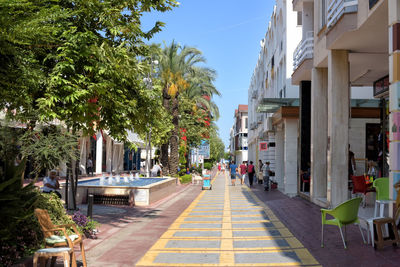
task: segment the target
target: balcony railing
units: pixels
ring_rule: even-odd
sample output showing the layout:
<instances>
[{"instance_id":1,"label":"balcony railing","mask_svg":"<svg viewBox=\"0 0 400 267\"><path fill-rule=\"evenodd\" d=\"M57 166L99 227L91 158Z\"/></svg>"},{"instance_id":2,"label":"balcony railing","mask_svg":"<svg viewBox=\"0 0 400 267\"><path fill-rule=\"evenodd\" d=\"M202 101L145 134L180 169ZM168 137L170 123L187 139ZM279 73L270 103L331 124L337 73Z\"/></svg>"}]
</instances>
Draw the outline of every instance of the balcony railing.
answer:
<instances>
[{"instance_id":1,"label":"balcony railing","mask_svg":"<svg viewBox=\"0 0 400 267\"><path fill-rule=\"evenodd\" d=\"M358 0L335 0L330 3L330 4L328 8L327 17L327 27L329 28L335 25L337 22L344 14L349 13L357 12L358 10Z\"/></svg>"},{"instance_id":2,"label":"balcony railing","mask_svg":"<svg viewBox=\"0 0 400 267\"><path fill-rule=\"evenodd\" d=\"M313 58L314 40L314 31L310 31L306 33L306 38L301 41L295 50L293 56L293 70L296 70L305 59L308 59Z\"/></svg>"},{"instance_id":3,"label":"balcony railing","mask_svg":"<svg viewBox=\"0 0 400 267\"><path fill-rule=\"evenodd\" d=\"M258 94L257 90L252 90L251 95L252 99L256 99L257 97L257 92Z\"/></svg>"}]
</instances>

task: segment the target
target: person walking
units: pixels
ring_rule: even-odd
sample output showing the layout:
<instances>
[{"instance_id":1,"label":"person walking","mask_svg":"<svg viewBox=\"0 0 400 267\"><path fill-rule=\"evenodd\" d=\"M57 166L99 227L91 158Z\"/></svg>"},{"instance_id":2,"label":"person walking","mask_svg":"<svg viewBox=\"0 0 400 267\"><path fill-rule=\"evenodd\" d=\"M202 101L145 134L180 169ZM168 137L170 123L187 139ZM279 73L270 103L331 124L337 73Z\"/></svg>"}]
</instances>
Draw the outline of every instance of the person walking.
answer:
<instances>
[{"instance_id":1,"label":"person walking","mask_svg":"<svg viewBox=\"0 0 400 267\"><path fill-rule=\"evenodd\" d=\"M262 174L263 172L263 182L264 190L267 191L269 190L270 174L271 171L269 166L270 164L270 163L268 160L263 167Z\"/></svg>"},{"instance_id":2,"label":"person walking","mask_svg":"<svg viewBox=\"0 0 400 267\"><path fill-rule=\"evenodd\" d=\"M251 188L253 184L253 182L255 171L255 166L254 166L252 161L250 161L250 165L249 163L247 170L249 183L250 185Z\"/></svg>"},{"instance_id":3,"label":"person walking","mask_svg":"<svg viewBox=\"0 0 400 267\"><path fill-rule=\"evenodd\" d=\"M241 185L243 185L246 175L247 171L247 167L245 163L247 163L243 161L241 165L240 164L240 168L239 172L240 170L241 180Z\"/></svg>"},{"instance_id":4,"label":"person walking","mask_svg":"<svg viewBox=\"0 0 400 267\"><path fill-rule=\"evenodd\" d=\"M235 161L232 161L229 167L230 171L230 174L232 186L235 186L237 171L238 168L236 164L235 165Z\"/></svg>"},{"instance_id":5,"label":"person walking","mask_svg":"<svg viewBox=\"0 0 400 267\"><path fill-rule=\"evenodd\" d=\"M255 182L259 183L257 182L262 179L263 175L263 167L264 163L263 165L262 160L259 160L259 168L258 172L259 170L258 177L259 177L257 181Z\"/></svg>"}]
</instances>

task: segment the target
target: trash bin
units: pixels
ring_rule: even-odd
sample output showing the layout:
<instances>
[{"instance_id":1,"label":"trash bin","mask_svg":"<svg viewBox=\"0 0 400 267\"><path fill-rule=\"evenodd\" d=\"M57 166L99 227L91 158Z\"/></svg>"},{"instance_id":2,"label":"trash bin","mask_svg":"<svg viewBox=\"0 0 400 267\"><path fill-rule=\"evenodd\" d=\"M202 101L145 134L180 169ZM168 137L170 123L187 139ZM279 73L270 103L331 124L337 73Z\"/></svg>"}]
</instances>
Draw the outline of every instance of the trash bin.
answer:
<instances>
[{"instance_id":1,"label":"trash bin","mask_svg":"<svg viewBox=\"0 0 400 267\"><path fill-rule=\"evenodd\" d=\"M206 189L211 190L212 188L210 175L209 174L205 174L203 177L203 183L202 190Z\"/></svg>"}]
</instances>

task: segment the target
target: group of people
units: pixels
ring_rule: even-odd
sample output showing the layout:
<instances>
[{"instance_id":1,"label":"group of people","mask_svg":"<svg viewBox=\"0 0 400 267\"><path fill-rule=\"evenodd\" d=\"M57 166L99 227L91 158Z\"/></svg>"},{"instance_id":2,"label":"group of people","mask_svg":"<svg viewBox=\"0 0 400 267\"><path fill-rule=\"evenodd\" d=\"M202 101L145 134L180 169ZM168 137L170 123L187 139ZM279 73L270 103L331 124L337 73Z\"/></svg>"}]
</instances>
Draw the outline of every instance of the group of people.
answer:
<instances>
[{"instance_id":1,"label":"group of people","mask_svg":"<svg viewBox=\"0 0 400 267\"><path fill-rule=\"evenodd\" d=\"M246 177L247 176L248 178L250 187L253 187L254 177L256 177L256 169L251 160L249 164L248 164L244 160L238 167L233 160L231 163L229 167L230 175L232 186L235 186L236 180L239 175L240 179L241 185L243 184ZM261 173L262 173L264 190L268 191L270 187L270 178L271 174L270 163L271 162L267 161L263 165L261 159L259 164Z\"/></svg>"}]
</instances>

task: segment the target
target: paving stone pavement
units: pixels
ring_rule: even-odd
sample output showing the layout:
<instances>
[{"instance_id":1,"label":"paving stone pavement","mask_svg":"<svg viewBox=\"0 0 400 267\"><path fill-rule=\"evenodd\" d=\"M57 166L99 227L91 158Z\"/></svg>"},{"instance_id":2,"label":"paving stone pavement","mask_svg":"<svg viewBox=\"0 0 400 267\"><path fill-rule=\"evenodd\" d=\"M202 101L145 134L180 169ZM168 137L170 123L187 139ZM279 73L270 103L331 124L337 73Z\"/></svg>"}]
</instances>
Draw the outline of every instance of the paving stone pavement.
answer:
<instances>
[{"instance_id":1,"label":"paving stone pavement","mask_svg":"<svg viewBox=\"0 0 400 267\"><path fill-rule=\"evenodd\" d=\"M218 174L213 181L212 190L204 190L175 221L168 229L137 263L136 266L316 266L321 266L312 255L275 215L272 210L259 200L249 189L246 185L229 186L228 174Z\"/></svg>"}]
</instances>

